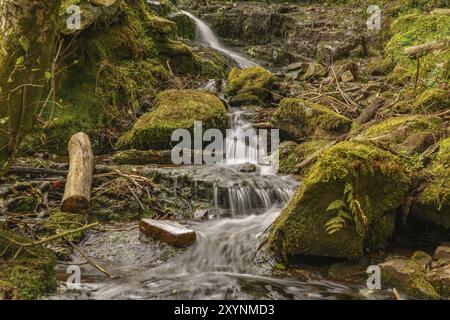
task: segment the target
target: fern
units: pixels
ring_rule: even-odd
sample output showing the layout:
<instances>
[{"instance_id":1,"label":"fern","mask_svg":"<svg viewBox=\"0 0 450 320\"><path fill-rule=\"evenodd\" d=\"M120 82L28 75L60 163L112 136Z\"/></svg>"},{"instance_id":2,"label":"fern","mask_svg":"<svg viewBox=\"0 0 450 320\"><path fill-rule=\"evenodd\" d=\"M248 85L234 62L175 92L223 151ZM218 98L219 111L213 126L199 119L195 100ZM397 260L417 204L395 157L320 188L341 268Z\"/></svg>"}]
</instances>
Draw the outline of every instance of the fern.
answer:
<instances>
[{"instance_id":1,"label":"fern","mask_svg":"<svg viewBox=\"0 0 450 320\"><path fill-rule=\"evenodd\" d=\"M368 219L355 195L353 185L349 183L345 184L343 199L338 199L330 203L326 211L336 212L336 216L325 223L326 232L330 235L340 231L347 226L350 222L354 224L357 232L359 235L363 236L365 232L368 223Z\"/></svg>"}]
</instances>

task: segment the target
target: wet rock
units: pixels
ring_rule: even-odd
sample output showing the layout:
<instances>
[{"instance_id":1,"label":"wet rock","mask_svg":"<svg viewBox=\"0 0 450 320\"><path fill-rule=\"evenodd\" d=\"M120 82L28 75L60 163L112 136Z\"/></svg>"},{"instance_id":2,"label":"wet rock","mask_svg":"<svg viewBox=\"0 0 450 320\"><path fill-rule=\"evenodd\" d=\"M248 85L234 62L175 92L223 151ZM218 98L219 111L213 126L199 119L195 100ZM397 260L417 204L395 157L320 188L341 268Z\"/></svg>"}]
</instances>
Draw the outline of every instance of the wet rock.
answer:
<instances>
[{"instance_id":1,"label":"wet rock","mask_svg":"<svg viewBox=\"0 0 450 320\"><path fill-rule=\"evenodd\" d=\"M356 80L354 76L353 77L353 73L349 70L345 71L345 72L341 74L340 79L341 77L341 81L346 82L354 82Z\"/></svg>"},{"instance_id":2,"label":"wet rock","mask_svg":"<svg viewBox=\"0 0 450 320\"><path fill-rule=\"evenodd\" d=\"M314 139L314 140L298 144L292 141L287 141L280 144L279 149L279 173L284 174L295 174L302 175L310 168L313 163L306 165L302 168L296 167L305 160L315 152L324 147L330 142L325 139Z\"/></svg>"},{"instance_id":3,"label":"wet rock","mask_svg":"<svg viewBox=\"0 0 450 320\"><path fill-rule=\"evenodd\" d=\"M159 93L155 101L155 109L149 112L140 117L131 129L120 137L118 144L118 149L132 148L140 150L145 150L149 149L158 150L170 150L174 147L171 138L174 131L181 128L193 130L195 121L202 121L204 130L211 128L225 130L228 126L228 115L224 105L216 96L210 94L192 90L169 90Z\"/></svg>"},{"instance_id":4,"label":"wet rock","mask_svg":"<svg viewBox=\"0 0 450 320\"><path fill-rule=\"evenodd\" d=\"M427 281L431 283L441 295L448 296L446 297L450 296L450 264L448 264L444 266L433 270L427 273L426 277Z\"/></svg>"},{"instance_id":5,"label":"wet rock","mask_svg":"<svg viewBox=\"0 0 450 320\"><path fill-rule=\"evenodd\" d=\"M281 101L277 110L273 115L272 120L273 126L280 129L286 135L293 138L302 138L313 135L324 136L348 132L351 125L351 120L343 116L336 113L327 107L304 100L291 98L286 98Z\"/></svg>"},{"instance_id":6,"label":"wet rock","mask_svg":"<svg viewBox=\"0 0 450 320\"><path fill-rule=\"evenodd\" d=\"M209 215L209 211L207 210L198 210L193 213L193 218L196 220L204 220L208 219Z\"/></svg>"},{"instance_id":7,"label":"wet rock","mask_svg":"<svg viewBox=\"0 0 450 320\"><path fill-rule=\"evenodd\" d=\"M362 256L366 247L370 250L383 249L386 245L394 230L395 222L395 216L389 213L400 206L409 188L410 178L409 172L400 159L390 153L372 146L351 142L341 142L325 150L319 155L316 163L310 168L301 185L275 222L272 227L270 237L270 246L278 255L285 257L296 255L318 256L354 259ZM332 206L348 208L348 193L352 193L353 202L357 196L358 203L352 203L360 208L356 212L344 208L351 218L339 220L341 228L331 232L328 227L334 218L338 217ZM366 217L361 220L356 216L361 213ZM358 181L357 190L353 188L354 181Z\"/></svg>"},{"instance_id":8,"label":"wet rock","mask_svg":"<svg viewBox=\"0 0 450 320\"><path fill-rule=\"evenodd\" d=\"M292 64L288 65L285 69L286 78L290 80L299 80L303 75L306 71L308 67L308 64L304 62L299 62Z\"/></svg>"},{"instance_id":9,"label":"wet rock","mask_svg":"<svg viewBox=\"0 0 450 320\"><path fill-rule=\"evenodd\" d=\"M382 284L399 290L413 297L423 299L439 299L440 297L434 288L425 278L425 274L422 270L421 266L411 260L400 258L394 258L386 261L378 265L382 272Z\"/></svg>"},{"instance_id":10,"label":"wet rock","mask_svg":"<svg viewBox=\"0 0 450 320\"><path fill-rule=\"evenodd\" d=\"M387 146L400 153L413 154L422 152L433 143L435 138L431 139L431 136L435 137L439 137L441 133L442 118L435 116L415 116L402 116L390 118L379 123L369 127L360 134L356 139L368 139Z\"/></svg>"},{"instance_id":11,"label":"wet rock","mask_svg":"<svg viewBox=\"0 0 450 320\"><path fill-rule=\"evenodd\" d=\"M410 259L419 265L424 269L426 269L431 263L433 259L432 257L425 252L418 250L420 251L416 251Z\"/></svg>"},{"instance_id":12,"label":"wet rock","mask_svg":"<svg viewBox=\"0 0 450 320\"><path fill-rule=\"evenodd\" d=\"M326 76L327 75L327 71L325 67L318 63L314 62L309 64L305 73L302 78L304 80L315 80Z\"/></svg>"},{"instance_id":13,"label":"wet rock","mask_svg":"<svg viewBox=\"0 0 450 320\"><path fill-rule=\"evenodd\" d=\"M188 229L176 222L170 221L157 220L149 219L142 219L139 224L139 228L142 233L155 239L167 243L176 247L185 247L191 245L196 239L196 233L192 230Z\"/></svg>"},{"instance_id":14,"label":"wet rock","mask_svg":"<svg viewBox=\"0 0 450 320\"><path fill-rule=\"evenodd\" d=\"M275 79L272 73L260 67L252 67L242 70L235 68L232 69L229 75L225 92L227 97L239 96L256 97L262 101L269 102L271 98L271 92Z\"/></svg>"},{"instance_id":15,"label":"wet rock","mask_svg":"<svg viewBox=\"0 0 450 320\"><path fill-rule=\"evenodd\" d=\"M247 173L252 173L257 171L257 168L255 164L250 163L246 163L242 165L241 165L239 169L240 172Z\"/></svg>"},{"instance_id":16,"label":"wet rock","mask_svg":"<svg viewBox=\"0 0 450 320\"><path fill-rule=\"evenodd\" d=\"M93 0L88 3L80 3L74 0L75 1L65 1L61 7L62 15L65 19L61 19L60 23L63 27L63 33L68 34L78 33L86 29L98 20L106 20L111 18L118 12L121 1L119 0ZM67 17L66 10L69 6L76 4L80 6L82 12L81 17L81 24L79 29L68 29L66 21Z\"/></svg>"},{"instance_id":17,"label":"wet rock","mask_svg":"<svg viewBox=\"0 0 450 320\"><path fill-rule=\"evenodd\" d=\"M450 263L450 244L449 246L448 242L437 247L433 255L433 257L435 260L444 259L449 261Z\"/></svg>"},{"instance_id":18,"label":"wet rock","mask_svg":"<svg viewBox=\"0 0 450 320\"><path fill-rule=\"evenodd\" d=\"M229 103L232 107L253 106L262 106L265 104L264 103L261 99L256 96L252 94L247 93L243 93L232 97L229 99Z\"/></svg>"}]
</instances>

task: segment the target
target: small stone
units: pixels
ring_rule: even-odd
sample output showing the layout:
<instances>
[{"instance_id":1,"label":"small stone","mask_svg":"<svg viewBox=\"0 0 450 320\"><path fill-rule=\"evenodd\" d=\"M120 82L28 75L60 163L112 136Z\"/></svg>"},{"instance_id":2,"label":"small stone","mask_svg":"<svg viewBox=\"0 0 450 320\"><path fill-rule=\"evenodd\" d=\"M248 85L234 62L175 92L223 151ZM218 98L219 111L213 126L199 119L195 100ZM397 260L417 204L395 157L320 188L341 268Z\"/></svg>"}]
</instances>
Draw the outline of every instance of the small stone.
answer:
<instances>
[{"instance_id":1,"label":"small stone","mask_svg":"<svg viewBox=\"0 0 450 320\"><path fill-rule=\"evenodd\" d=\"M352 72L350 70L346 70L348 71L343 72L341 76L341 81L346 82L351 82L355 81L355 77L354 77Z\"/></svg>"},{"instance_id":2,"label":"small stone","mask_svg":"<svg viewBox=\"0 0 450 320\"><path fill-rule=\"evenodd\" d=\"M405 259L399 258L391 259L379 264L380 269L381 267L382 272L388 274L390 278L395 278L398 282L405 283L410 280L413 275L421 270L420 266L416 263L412 261Z\"/></svg>"},{"instance_id":3,"label":"small stone","mask_svg":"<svg viewBox=\"0 0 450 320\"><path fill-rule=\"evenodd\" d=\"M425 252L419 250L415 252L411 258L412 262L413 261L425 269L426 268L431 264L432 260L433 260L431 256Z\"/></svg>"},{"instance_id":4,"label":"small stone","mask_svg":"<svg viewBox=\"0 0 450 320\"><path fill-rule=\"evenodd\" d=\"M413 261L401 258L394 258L396 259L391 259L379 264L382 272L382 282L383 286L387 286L398 289L400 291L410 296L421 299L439 299L440 297L434 288L425 278L425 274L420 265Z\"/></svg>"},{"instance_id":5,"label":"small stone","mask_svg":"<svg viewBox=\"0 0 450 320\"><path fill-rule=\"evenodd\" d=\"M303 80L315 79L325 77L327 73L325 67L320 64L314 62L309 64L306 72L304 76L303 75Z\"/></svg>"},{"instance_id":6,"label":"small stone","mask_svg":"<svg viewBox=\"0 0 450 320\"><path fill-rule=\"evenodd\" d=\"M173 221L148 219L141 219L139 226L140 232L154 239L167 243L176 247L185 247L191 245L196 239L196 235L195 231L188 229L178 223Z\"/></svg>"},{"instance_id":7,"label":"small stone","mask_svg":"<svg viewBox=\"0 0 450 320\"><path fill-rule=\"evenodd\" d=\"M450 247L448 243L444 243L446 244L441 244L435 251L433 255L433 257L435 260L444 259L450 261Z\"/></svg>"},{"instance_id":8,"label":"small stone","mask_svg":"<svg viewBox=\"0 0 450 320\"><path fill-rule=\"evenodd\" d=\"M288 65L285 69L285 71L288 73L294 71L302 71L304 72L306 70L307 64L306 64L303 62L298 62Z\"/></svg>"},{"instance_id":9,"label":"small stone","mask_svg":"<svg viewBox=\"0 0 450 320\"><path fill-rule=\"evenodd\" d=\"M440 268L434 269L428 273L427 272L426 278L437 290L441 295L448 296L450 295L450 265L447 265Z\"/></svg>"},{"instance_id":10,"label":"small stone","mask_svg":"<svg viewBox=\"0 0 450 320\"><path fill-rule=\"evenodd\" d=\"M194 212L193 217L196 220L204 220L208 219L209 215L209 214L208 210L198 210Z\"/></svg>"},{"instance_id":11,"label":"small stone","mask_svg":"<svg viewBox=\"0 0 450 320\"><path fill-rule=\"evenodd\" d=\"M256 172L257 168L255 164L249 163L244 163L239 169L240 172L247 173L251 173Z\"/></svg>"}]
</instances>

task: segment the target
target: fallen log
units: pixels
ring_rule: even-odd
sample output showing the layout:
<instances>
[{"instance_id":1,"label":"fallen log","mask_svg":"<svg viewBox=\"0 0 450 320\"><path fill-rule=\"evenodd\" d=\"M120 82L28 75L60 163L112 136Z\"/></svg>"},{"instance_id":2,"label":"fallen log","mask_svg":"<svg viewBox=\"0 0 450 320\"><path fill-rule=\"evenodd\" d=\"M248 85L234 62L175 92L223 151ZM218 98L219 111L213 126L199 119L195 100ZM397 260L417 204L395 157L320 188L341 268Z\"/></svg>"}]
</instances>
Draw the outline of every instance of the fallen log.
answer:
<instances>
[{"instance_id":1,"label":"fallen log","mask_svg":"<svg viewBox=\"0 0 450 320\"><path fill-rule=\"evenodd\" d=\"M184 247L188 246L193 243L196 239L196 233L192 230L188 229L174 221L159 220L149 219L141 219L139 226L140 232L156 240L159 240L174 246L179 247Z\"/></svg>"},{"instance_id":2,"label":"fallen log","mask_svg":"<svg viewBox=\"0 0 450 320\"><path fill-rule=\"evenodd\" d=\"M413 46L408 47L404 49L404 54L413 58L418 58L428 54L431 52L444 48L449 45L450 41L446 40L441 42L437 41L429 42Z\"/></svg>"},{"instance_id":3,"label":"fallen log","mask_svg":"<svg viewBox=\"0 0 450 320\"><path fill-rule=\"evenodd\" d=\"M80 213L87 213L90 206L91 186L93 177L94 167L94 157L92 147L88 136L81 132L72 136L68 144L69 158L69 171L65 187L65 190L61 206L61 212Z\"/></svg>"}]
</instances>

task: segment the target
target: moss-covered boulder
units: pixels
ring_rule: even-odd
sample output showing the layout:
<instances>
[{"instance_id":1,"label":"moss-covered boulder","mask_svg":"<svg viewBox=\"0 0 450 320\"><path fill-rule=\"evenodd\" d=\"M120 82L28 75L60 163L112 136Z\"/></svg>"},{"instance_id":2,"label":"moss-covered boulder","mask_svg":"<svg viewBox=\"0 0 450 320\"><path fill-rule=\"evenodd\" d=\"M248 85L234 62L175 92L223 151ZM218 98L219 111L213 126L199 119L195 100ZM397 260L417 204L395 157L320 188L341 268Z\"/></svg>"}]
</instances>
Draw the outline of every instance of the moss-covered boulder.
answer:
<instances>
[{"instance_id":1,"label":"moss-covered boulder","mask_svg":"<svg viewBox=\"0 0 450 320\"><path fill-rule=\"evenodd\" d=\"M130 148L141 150L151 149L160 150L172 149L171 134L177 129L187 129L193 131L195 121L202 121L203 125L203 130L214 128L224 130L228 127L228 118L227 111L223 103L216 96L206 93L190 90L169 90L158 94L154 104L154 110L140 117L130 130L120 137L118 144L119 149Z\"/></svg>"},{"instance_id":2,"label":"moss-covered boulder","mask_svg":"<svg viewBox=\"0 0 450 320\"><path fill-rule=\"evenodd\" d=\"M340 115L328 108L324 106L300 99L290 98L286 98L281 101L278 108L274 114L271 121L273 126L280 129L284 133L293 138L304 138L312 135L325 136L345 133L349 131L351 126L351 120L344 116Z\"/></svg>"},{"instance_id":3,"label":"moss-covered boulder","mask_svg":"<svg viewBox=\"0 0 450 320\"><path fill-rule=\"evenodd\" d=\"M423 173L428 177L428 183L420 194L412 209L412 214L413 214L423 220L428 221L450 230L450 144L450 138L446 138L439 143L439 150L435 158L431 163L429 167L425 169Z\"/></svg>"},{"instance_id":4,"label":"moss-covered boulder","mask_svg":"<svg viewBox=\"0 0 450 320\"><path fill-rule=\"evenodd\" d=\"M354 259L362 255L365 248L374 249L383 248L393 232L395 215L391 212L400 207L410 182L409 172L398 158L390 153L374 147L354 142L342 142L322 152L317 162L309 171L302 184L272 227L269 244L274 251L281 256L305 255Z\"/></svg>"},{"instance_id":5,"label":"moss-covered boulder","mask_svg":"<svg viewBox=\"0 0 450 320\"><path fill-rule=\"evenodd\" d=\"M434 287L425 279L425 269L418 264L411 260L402 258L395 258L393 259L389 259L379 265L381 272L382 285L384 289L395 288L413 298L426 299L439 299L440 295L436 291Z\"/></svg>"},{"instance_id":6,"label":"moss-covered boulder","mask_svg":"<svg viewBox=\"0 0 450 320\"><path fill-rule=\"evenodd\" d=\"M210 54L202 55L198 52L193 52L192 48L179 40L180 33L175 16L173 22L169 13L178 12L170 3L164 3L160 14L152 10L146 0L104 0L94 1L66 0L61 8L61 29L65 24L67 16L65 11L68 6L74 4L81 4L87 19L90 11L93 20L84 24L81 30L62 30L61 36L64 40L58 65L54 78L48 73L49 92L53 80L55 89L48 98L48 102L40 114L39 128L22 144L22 152L46 151L59 154L67 154L67 143L72 134L81 131L85 132L90 136L95 153L109 153L115 141L110 136L119 136L119 130L135 119L136 115L142 114L159 91L166 89L176 76L194 75L206 78L223 77L227 68L226 61L223 57Z\"/></svg>"},{"instance_id":7,"label":"moss-covered boulder","mask_svg":"<svg viewBox=\"0 0 450 320\"><path fill-rule=\"evenodd\" d=\"M414 105L414 111L428 113L433 112L444 111L450 108L450 92L448 89L438 88L431 88L426 90L421 94L417 100Z\"/></svg>"},{"instance_id":8,"label":"moss-covered boulder","mask_svg":"<svg viewBox=\"0 0 450 320\"><path fill-rule=\"evenodd\" d=\"M434 116L428 116L414 115L412 116L401 116L390 118L379 123L369 127L360 134L356 139L363 140L367 139L386 146L400 153L411 155L416 153L420 153L424 151L438 139L443 134L443 121L440 117Z\"/></svg>"},{"instance_id":9,"label":"moss-covered boulder","mask_svg":"<svg viewBox=\"0 0 450 320\"><path fill-rule=\"evenodd\" d=\"M16 258L12 259L16 254L19 247L18 245L9 241L10 238L19 243L28 243L33 240L19 235L11 231L5 230L0 230L0 251L4 260L0 260L0 298L9 299L34 299L44 294L54 291L56 288L55 270L56 266L56 258L54 254L48 250L40 246L35 246L27 247L26 250L22 250Z\"/></svg>"},{"instance_id":10,"label":"moss-covered boulder","mask_svg":"<svg viewBox=\"0 0 450 320\"><path fill-rule=\"evenodd\" d=\"M299 169L296 166L298 165L308 157L327 145L330 141L323 139L318 139L298 144L292 141L282 142L279 147L279 173L284 174L298 174L302 175L309 167L307 166L303 168Z\"/></svg>"},{"instance_id":11,"label":"moss-covered boulder","mask_svg":"<svg viewBox=\"0 0 450 320\"><path fill-rule=\"evenodd\" d=\"M271 99L271 91L275 82L275 78L272 73L261 67L250 67L252 68L243 69L233 68L229 74L226 90L226 97L240 96L242 101L244 97L251 97L252 104L255 98L259 99L264 102L269 102Z\"/></svg>"},{"instance_id":12,"label":"moss-covered boulder","mask_svg":"<svg viewBox=\"0 0 450 320\"><path fill-rule=\"evenodd\" d=\"M450 16L442 12L429 13L414 10L401 15L391 24L390 31L392 35L385 48L385 58L384 65L391 66L392 71L389 77L392 82L403 84L407 83L414 78L416 71L416 61L414 57L408 56L405 52L405 48L433 41L447 41L450 34ZM420 58L421 62L421 67L420 71L421 77L427 87L433 87L440 83L447 83L449 79L450 61L450 48L448 45L438 50L431 51Z\"/></svg>"},{"instance_id":13,"label":"moss-covered boulder","mask_svg":"<svg viewBox=\"0 0 450 320\"><path fill-rule=\"evenodd\" d=\"M168 164L172 163L171 156L171 152L168 150L161 151L159 150L144 150L146 151L131 149L117 152L112 158L113 162L120 165L135 165L158 164Z\"/></svg>"}]
</instances>

